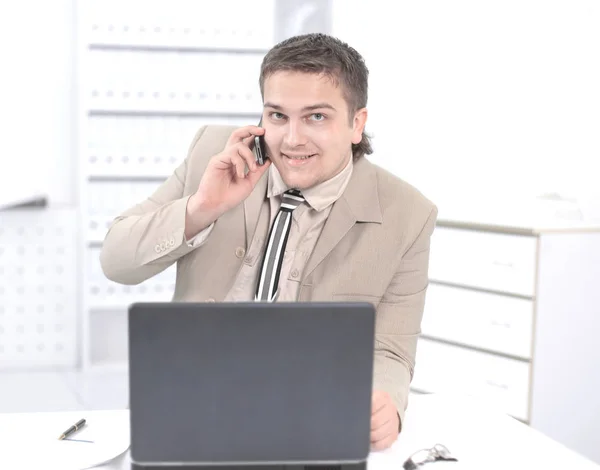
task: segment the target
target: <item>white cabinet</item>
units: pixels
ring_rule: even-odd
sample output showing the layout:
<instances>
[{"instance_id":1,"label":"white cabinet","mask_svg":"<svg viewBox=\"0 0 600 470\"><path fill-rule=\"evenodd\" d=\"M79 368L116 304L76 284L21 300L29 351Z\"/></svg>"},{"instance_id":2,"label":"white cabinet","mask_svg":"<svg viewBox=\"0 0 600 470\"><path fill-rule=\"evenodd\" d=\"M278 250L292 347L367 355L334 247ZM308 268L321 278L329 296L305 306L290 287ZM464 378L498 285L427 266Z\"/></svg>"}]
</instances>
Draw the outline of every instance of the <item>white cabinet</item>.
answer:
<instances>
[{"instance_id":1,"label":"white cabinet","mask_svg":"<svg viewBox=\"0 0 600 470\"><path fill-rule=\"evenodd\" d=\"M528 360L531 356L534 309L534 300L444 285L438 284L432 282L428 289L426 304L426 313L423 318L422 329L429 336L445 339L451 342L489 350Z\"/></svg>"},{"instance_id":2,"label":"white cabinet","mask_svg":"<svg viewBox=\"0 0 600 470\"><path fill-rule=\"evenodd\" d=\"M423 338L419 345L418 359L419 363L413 384L416 389L427 390L442 390L455 393L465 391L479 398L486 399L509 414L522 420L526 420L528 415L528 392L530 372L530 363L480 351L465 348Z\"/></svg>"},{"instance_id":3,"label":"white cabinet","mask_svg":"<svg viewBox=\"0 0 600 470\"><path fill-rule=\"evenodd\" d=\"M440 218L432 239L428 290L412 388L416 392L452 392L486 400L493 406L525 422L571 448L600 461L600 455L592 437L600 434L600 347L595 340L600 333L600 227L571 226L556 228L522 227L453 221Z\"/></svg>"},{"instance_id":4,"label":"white cabinet","mask_svg":"<svg viewBox=\"0 0 600 470\"><path fill-rule=\"evenodd\" d=\"M535 284L536 238L511 234L439 228L435 234L435 256L431 256L430 271L431 279L508 293L529 296L534 294Z\"/></svg>"}]
</instances>

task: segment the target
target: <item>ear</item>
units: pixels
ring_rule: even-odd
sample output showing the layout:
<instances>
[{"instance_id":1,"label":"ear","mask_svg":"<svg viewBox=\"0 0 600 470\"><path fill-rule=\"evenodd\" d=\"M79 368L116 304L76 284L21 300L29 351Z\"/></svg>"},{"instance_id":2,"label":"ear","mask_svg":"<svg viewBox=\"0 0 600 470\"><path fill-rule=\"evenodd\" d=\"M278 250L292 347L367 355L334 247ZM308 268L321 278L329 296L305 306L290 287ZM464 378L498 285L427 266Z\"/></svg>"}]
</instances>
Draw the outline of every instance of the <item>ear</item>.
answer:
<instances>
[{"instance_id":1,"label":"ear","mask_svg":"<svg viewBox=\"0 0 600 470\"><path fill-rule=\"evenodd\" d=\"M360 108L355 114L353 119L352 144L358 144L361 142L363 133L367 119L368 113L367 108Z\"/></svg>"}]
</instances>

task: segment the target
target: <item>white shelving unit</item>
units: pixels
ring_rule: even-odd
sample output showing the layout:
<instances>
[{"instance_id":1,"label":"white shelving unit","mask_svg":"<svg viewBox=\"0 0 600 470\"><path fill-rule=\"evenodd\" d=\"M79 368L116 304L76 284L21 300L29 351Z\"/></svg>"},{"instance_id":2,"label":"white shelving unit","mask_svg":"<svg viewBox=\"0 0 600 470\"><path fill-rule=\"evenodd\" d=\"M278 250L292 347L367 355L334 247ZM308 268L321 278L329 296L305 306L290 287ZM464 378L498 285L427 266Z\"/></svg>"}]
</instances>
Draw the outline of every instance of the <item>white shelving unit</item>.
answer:
<instances>
[{"instance_id":1,"label":"white shelving unit","mask_svg":"<svg viewBox=\"0 0 600 470\"><path fill-rule=\"evenodd\" d=\"M75 251L77 244L77 230L76 211L70 208L49 210L36 209L0 212L0 370L9 370L72 367L76 365L78 344L77 317L77 271Z\"/></svg>"},{"instance_id":2,"label":"white shelving unit","mask_svg":"<svg viewBox=\"0 0 600 470\"><path fill-rule=\"evenodd\" d=\"M423 392L451 392L486 400L494 407L528 424L560 442L597 461L600 457L595 440L600 430L597 418L600 414L600 379L597 370L600 359L597 337L600 326L600 227L574 223L538 226L439 219L432 240L430 266L430 282L422 325L422 336L418 343L413 390Z\"/></svg>"},{"instance_id":3,"label":"white shelving unit","mask_svg":"<svg viewBox=\"0 0 600 470\"><path fill-rule=\"evenodd\" d=\"M263 107L258 84L260 65L267 50L284 37L323 29L330 21L331 1L306 0L294 2L275 0L213 2L209 4L195 0L155 1L94 1L79 2L80 45L79 72L80 94L79 158L82 164L81 184L82 230L84 234L83 279L82 366L86 369L125 367L127 359L127 307L135 301L169 301L172 297L175 281L175 266L137 286L122 286L111 282L103 276L98 257L106 231L112 220L122 211L147 197L177 166L186 156L189 145L198 128L206 124L248 125L258 122Z\"/></svg>"}]
</instances>

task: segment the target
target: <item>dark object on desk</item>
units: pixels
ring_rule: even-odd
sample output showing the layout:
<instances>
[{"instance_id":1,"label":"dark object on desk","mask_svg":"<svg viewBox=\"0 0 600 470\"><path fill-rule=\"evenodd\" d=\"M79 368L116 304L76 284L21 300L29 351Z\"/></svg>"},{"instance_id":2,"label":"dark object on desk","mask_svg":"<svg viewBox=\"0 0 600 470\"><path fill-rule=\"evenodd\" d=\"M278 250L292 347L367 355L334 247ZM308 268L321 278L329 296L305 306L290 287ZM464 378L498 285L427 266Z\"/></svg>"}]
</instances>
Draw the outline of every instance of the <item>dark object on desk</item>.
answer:
<instances>
[{"instance_id":1,"label":"dark object on desk","mask_svg":"<svg viewBox=\"0 0 600 470\"><path fill-rule=\"evenodd\" d=\"M365 462L355 464L323 465L280 464L248 465L228 465L224 466L208 465L163 465L149 465L131 464L131 470L202 470L223 468L225 470L366 470L366 460Z\"/></svg>"},{"instance_id":2,"label":"dark object on desk","mask_svg":"<svg viewBox=\"0 0 600 470\"><path fill-rule=\"evenodd\" d=\"M132 469L141 469L177 467L228 470L313 470L363 470L370 450L370 423L374 343L374 306L366 303L253 303L186 303L134 304L129 311L129 373Z\"/></svg>"},{"instance_id":3,"label":"dark object on desk","mask_svg":"<svg viewBox=\"0 0 600 470\"><path fill-rule=\"evenodd\" d=\"M85 425L86 421L85 419L81 419L76 423L66 430L59 438L59 440L62 440L71 435L80 429Z\"/></svg>"},{"instance_id":4,"label":"dark object on desk","mask_svg":"<svg viewBox=\"0 0 600 470\"><path fill-rule=\"evenodd\" d=\"M430 462L441 461L459 461L452 456L447 448L440 444L436 444L432 449L425 449L418 451L413 454L404 462L403 467L404 470L416 470L421 467Z\"/></svg>"},{"instance_id":5,"label":"dark object on desk","mask_svg":"<svg viewBox=\"0 0 600 470\"><path fill-rule=\"evenodd\" d=\"M22 200L8 204L4 204L0 203L0 210L11 211L15 210L32 209L42 209L48 207L48 201L46 197L36 197L26 200Z\"/></svg>"}]
</instances>

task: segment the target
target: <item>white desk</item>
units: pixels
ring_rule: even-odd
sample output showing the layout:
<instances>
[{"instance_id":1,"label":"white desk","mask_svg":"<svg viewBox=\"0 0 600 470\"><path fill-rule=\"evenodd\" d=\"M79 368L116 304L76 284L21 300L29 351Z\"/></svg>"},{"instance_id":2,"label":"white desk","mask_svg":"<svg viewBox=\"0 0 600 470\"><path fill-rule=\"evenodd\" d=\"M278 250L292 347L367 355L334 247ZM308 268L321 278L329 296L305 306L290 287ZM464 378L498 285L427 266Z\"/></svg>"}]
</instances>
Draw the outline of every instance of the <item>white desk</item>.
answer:
<instances>
[{"instance_id":1,"label":"white desk","mask_svg":"<svg viewBox=\"0 0 600 470\"><path fill-rule=\"evenodd\" d=\"M600 466L579 455L513 418L490 411L483 406L450 396L421 395L411 396L403 432L392 448L383 452L370 454L368 464L369 470L402 470L402 464L414 451L440 443L446 445L460 462L438 462L424 466L425 470L482 470L522 470L568 468L580 470L600 470ZM130 470L130 457L126 454L111 464L102 468L106 470Z\"/></svg>"},{"instance_id":2,"label":"white desk","mask_svg":"<svg viewBox=\"0 0 600 470\"><path fill-rule=\"evenodd\" d=\"M412 396L406 416L405 427L399 439L390 450L369 455L368 470L401 470L403 461L414 451L440 443L446 445L460 462L437 462L424 467L430 470L457 469L490 470L499 469L503 470L573 468L580 470L600 470L600 466L588 460L513 418L493 412L475 402L448 396L425 395ZM22 456L36 451L32 442L24 440L21 432L14 435L15 442L3 440L2 448L22 447ZM98 468L105 470L130 470L129 453L125 452L110 462ZM74 413L79 416L86 414L91 419L100 420L104 417L114 419L114 412ZM0 430L17 419L20 415L0 414ZM58 423L68 422L74 416L73 412L54 414ZM29 470L49 470L55 468L65 469L64 465L51 466L47 461L43 467L25 466ZM0 452L0 468L17 468L4 462L4 452ZM31 414L21 416L31 419Z\"/></svg>"}]
</instances>

